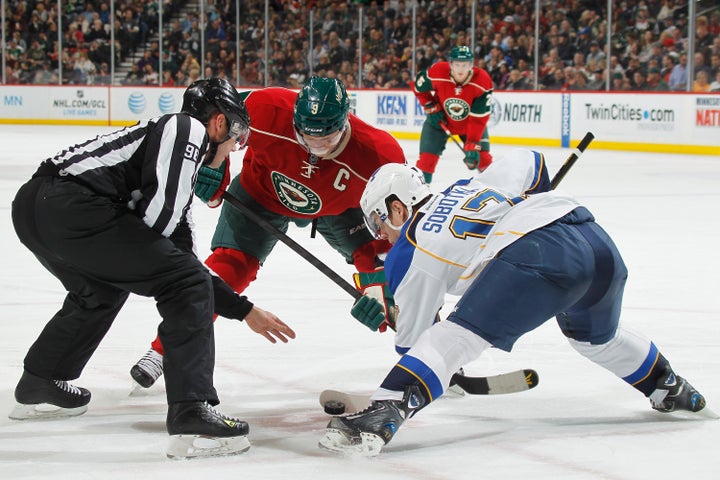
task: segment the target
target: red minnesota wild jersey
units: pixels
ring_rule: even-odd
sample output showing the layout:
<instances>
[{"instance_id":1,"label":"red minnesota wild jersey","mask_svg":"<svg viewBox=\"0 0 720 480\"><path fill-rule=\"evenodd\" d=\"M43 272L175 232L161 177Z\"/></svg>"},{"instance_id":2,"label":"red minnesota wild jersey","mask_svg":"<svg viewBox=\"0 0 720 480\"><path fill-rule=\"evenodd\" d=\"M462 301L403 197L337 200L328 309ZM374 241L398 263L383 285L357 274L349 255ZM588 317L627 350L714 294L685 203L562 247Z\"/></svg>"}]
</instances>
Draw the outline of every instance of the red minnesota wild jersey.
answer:
<instances>
[{"instance_id":1,"label":"red minnesota wild jersey","mask_svg":"<svg viewBox=\"0 0 720 480\"><path fill-rule=\"evenodd\" d=\"M462 84L457 84L450 76L450 62L437 62L420 74L412 85L413 90L422 105L432 101L441 105L445 112L449 129L454 134L466 136L466 142L479 143L491 113L493 82L486 70L473 66L472 74L468 80Z\"/></svg>"},{"instance_id":2,"label":"red minnesota wild jersey","mask_svg":"<svg viewBox=\"0 0 720 480\"><path fill-rule=\"evenodd\" d=\"M296 92L282 88L266 88L242 93L251 119L251 132L240 175L241 184L253 198L267 209L281 215L299 218L308 218L340 214L350 208L357 208L365 186L373 172L382 165L389 163L405 163L404 152L396 140L387 132L374 128L353 115L349 115L349 135L345 135L340 148L326 158L312 157L297 141L293 124L293 112Z\"/></svg>"}]
</instances>

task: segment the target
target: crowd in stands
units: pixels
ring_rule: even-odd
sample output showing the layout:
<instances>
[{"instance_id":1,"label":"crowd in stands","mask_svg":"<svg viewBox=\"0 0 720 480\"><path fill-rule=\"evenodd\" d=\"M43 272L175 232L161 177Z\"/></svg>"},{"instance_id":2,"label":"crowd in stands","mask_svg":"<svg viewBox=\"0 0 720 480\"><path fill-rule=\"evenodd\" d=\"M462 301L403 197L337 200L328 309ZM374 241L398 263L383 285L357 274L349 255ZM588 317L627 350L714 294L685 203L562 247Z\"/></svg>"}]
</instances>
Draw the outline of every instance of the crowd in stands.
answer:
<instances>
[{"instance_id":1,"label":"crowd in stands","mask_svg":"<svg viewBox=\"0 0 720 480\"><path fill-rule=\"evenodd\" d=\"M184 86L201 77L222 76L240 86L284 86L298 89L311 73L339 78L350 88L405 89L414 74L445 58L454 45L471 45L471 2L462 0L434 1L360 1L356 0L270 1L268 25L265 21L265 1L204 0L202 12L196 7L182 14L181 9L189 0L116 0L115 19L111 18L109 0L71 0L61 3L61 42L58 42L58 3L47 0L6 0L5 84L113 84L109 71L113 50L116 70L123 60L137 56L120 83L128 85ZM534 90L536 83L540 90L605 90L609 74L613 91L685 91L689 75L695 92L720 91L720 6L716 0L698 1L695 32L689 32L686 0L614 0L610 49L607 44L606 2L583 0L541 0L538 76L535 80L535 0L479 0L475 6L475 53L477 64L489 72L497 90ZM162 54L157 30L159 2L163 7ZM417 3L416 42L413 46L413 3ZM691 53L688 48L689 34L695 34L695 48ZM693 72L688 72L688 55L693 55ZM268 64L264 64L267 37ZM362 7L362 22L357 11Z\"/></svg>"}]
</instances>

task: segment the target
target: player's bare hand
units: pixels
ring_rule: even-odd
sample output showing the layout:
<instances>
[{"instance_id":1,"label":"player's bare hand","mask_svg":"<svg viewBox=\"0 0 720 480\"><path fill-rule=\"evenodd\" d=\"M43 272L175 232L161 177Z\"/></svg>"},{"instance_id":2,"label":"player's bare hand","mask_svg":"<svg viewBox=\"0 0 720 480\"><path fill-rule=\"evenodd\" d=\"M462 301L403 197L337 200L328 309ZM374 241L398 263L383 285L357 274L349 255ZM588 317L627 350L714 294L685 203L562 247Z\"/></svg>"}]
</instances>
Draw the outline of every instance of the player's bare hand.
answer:
<instances>
[{"instance_id":1,"label":"player's bare hand","mask_svg":"<svg viewBox=\"0 0 720 480\"><path fill-rule=\"evenodd\" d=\"M293 339L297 336L294 331L274 314L254 306L248 315L244 319L251 330L263 336L269 341L273 343L277 342L276 338L280 340L284 343L287 343L289 339Z\"/></svg>"}]
</instances>

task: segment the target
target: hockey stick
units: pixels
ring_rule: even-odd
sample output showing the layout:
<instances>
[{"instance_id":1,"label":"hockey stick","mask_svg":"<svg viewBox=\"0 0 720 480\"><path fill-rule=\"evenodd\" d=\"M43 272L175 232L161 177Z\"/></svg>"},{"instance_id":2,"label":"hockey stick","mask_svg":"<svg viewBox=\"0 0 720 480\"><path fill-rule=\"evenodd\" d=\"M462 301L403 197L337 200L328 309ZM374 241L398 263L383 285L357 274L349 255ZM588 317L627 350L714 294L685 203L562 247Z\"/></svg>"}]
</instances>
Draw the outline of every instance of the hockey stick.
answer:
<instances>
[{"instance_id":1,"label":"hockey stick","mask_svg":"<svg viewBox=\"0 0 720 480\"><path fill-rule=\"evenodd\" d=\"M515 393L532 389L538 385L539 379L537 372L531 369L524 369L501 374L482 377L472 377L455 374L451 379L470 395L493 395ZM370 405L370 395L356 394L332 390L324 390L319 397L320 404L328 414L337 415L347 412L357 412Z\"/></svg>"},{"instance_id":2,"label":"hockey stick","mask_svg":"<svg viewBox=\"0 0 720 480\"><path fill-rule=\"evenodd\" d=\"M563 179L574 164L594 139L594 134L587 132L576 148L571 154L552 179L550 186L550 190L554 190Z\"/></svg>"},{"instance_id":3,"label":"hockey stick","mask_svg":"<svg viewBox=\"0 0 720 480\"><path fill-rule=\"evenodd\" d=\"M445 122L439 122L439 124L441 128L445 133L457 146L463 154L464 156L465 152L463 146L458 142L454 136L450 131Z\"/></svg>"},{"instance_id":4,"label":"hockey stick","mask_svg":"<svg viewBox=\"0 0 720 480\"><path fill-rule=\"evenodd\" d=\"M238 199L227 191L222 194L223 199L229 203L269 233L285 244L319 270L356 300L363 295L352 285L311 253L287 235L279 230L269 222L245 205Z\"/></svg>"}]
</instances>

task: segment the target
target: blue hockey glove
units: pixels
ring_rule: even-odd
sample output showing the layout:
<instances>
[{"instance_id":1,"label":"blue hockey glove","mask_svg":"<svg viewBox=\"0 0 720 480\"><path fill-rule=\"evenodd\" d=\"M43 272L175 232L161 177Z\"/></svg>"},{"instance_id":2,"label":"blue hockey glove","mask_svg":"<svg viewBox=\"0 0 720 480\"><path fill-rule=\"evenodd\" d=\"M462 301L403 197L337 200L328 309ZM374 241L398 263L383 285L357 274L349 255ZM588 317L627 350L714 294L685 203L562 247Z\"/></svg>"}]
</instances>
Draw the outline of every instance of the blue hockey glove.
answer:
<instances>
[{"instance_id":1,"label":"blue hockey glove","mask_svg":"<svg viewBox=\"0 0 720 480\"><path fill-rule=\"evenodd\" d=\"M230 181L229 159L226 158L220 166L216 169L206 166L202 166L199 171L196 183L194 189L194 193L205 203L214 208L220 205L222 201L222 195L225 191Z\"/></svg>"},{"instance_id":2,"label":"blue hockey glove","mask_svg":"<svg viewBox=\"0 0 720 480\"><path fill-rule=\"evenodd\" d=\"M398 313L398 308L395 304L392 294L387 287L384 268L380 268L372 272L361 272L353 274L356 289L365 295L374 298L383 308L383 313L385 321L378 326L377 330L384 332L389 327L394 330Z\"/></svg>"},{"instance_id":3,"label":"blue hockey glove","mask_svg":"<svg viewBox=\"0 0 720 480\"><path fill-rule=\"evenodd\" d=\"M384 305L374 298L367 295L362 295L354 304L351 310L351 315L373 331L377 331L379 327L385 322Z\"/></svg>"}]
</instances>

